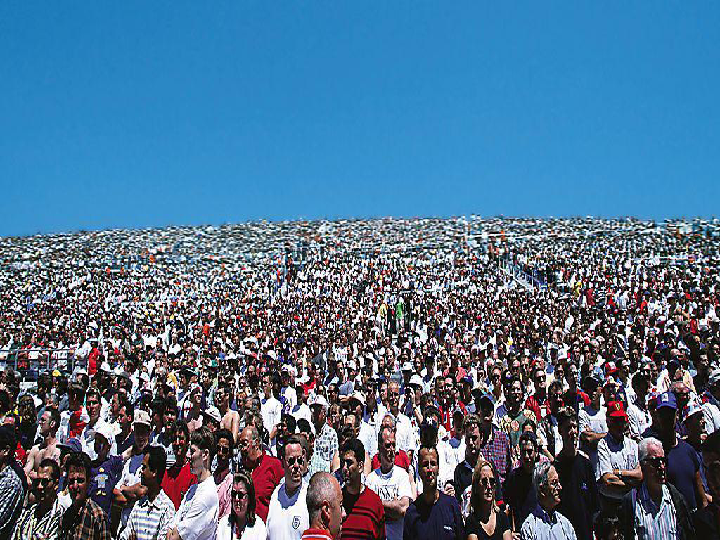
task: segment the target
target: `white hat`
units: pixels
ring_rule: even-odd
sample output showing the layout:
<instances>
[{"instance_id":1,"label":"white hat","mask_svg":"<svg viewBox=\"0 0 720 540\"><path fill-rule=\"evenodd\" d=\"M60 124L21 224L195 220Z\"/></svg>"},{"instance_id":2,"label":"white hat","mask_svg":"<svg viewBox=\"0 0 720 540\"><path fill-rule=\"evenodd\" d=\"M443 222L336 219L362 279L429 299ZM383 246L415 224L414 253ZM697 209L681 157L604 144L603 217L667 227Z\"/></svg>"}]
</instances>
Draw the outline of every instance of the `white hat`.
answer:
<instances>
[{"instance_id":1,"label":"white hat","mask_svg":"<svg viewBox=\"0 0 720 540\"><path fill-rule=\"evenodd\" d=\"M101 435L111 446L114 441L115 437L115 431L111 425L105 422L98 422L95 428L95 435Z\"/></svg>"},{"instance_id":2,"label":"white hat","mask_svg":"<svg viewBox=\"0 0 720 540\"><path fill-rule=\"evenodd\" d=\"M411 377L408 384L411 385L409 386L416 385L422 387L423 385L423 381L421 376L416 374L415 374L411 376Z\"/></svg>"},{"instance_id":3,"label":"white hat","mask_svg":"<svg viewBox=\"0 0 720 540\"><path fill-rule=\"evenodd\" d=\"M349 397L348 401L351 400L355 400L361 403L361 405L365 406L366 402L364 395L360 392L357 392L357 391L352 394Z\"/></svg>"},{"instance_id":4,"label":"white hat","mask_svg":"<svg viewBox=\"0 0 720 540\"><path fill-rule=\"evenodd\" d=\"M683 422L687 421L689 418L699 412L703 412L702 409L702 404L699 398L695 393L691 393L689 397L688 403L686 407L686 413L685 418Z\"/></svg>"},{"instance_id":5,"label":"white hat","mask_svg":"<svg viewBox=\"0 0 720 540\"><path fill-rule=\"evenodd\" d=\"M211 406L206 410L206 414L212 418L219 423L222 419L218 408L217 407Z\"/></svg>"},{"instance_id":6,"label":"white hat","mask_svg":"<svg viewBox=\"0 0 720 540\"><path fill-rule=\"evenodd\" d=\"M134 424L144 424L150 427L151 423L150 416L148 412L142 409L136 409L134 415Z\"/></svg>"},{"instance_id":7,"label":"white hat","mask_svg":"<svg viewBox=\"0 0 720 540\"><path fill-rule=\"evenodd\" d=\"M317 405L327 408L328 407L328 403L325 397L320 394L314 393L309 396L308 402L308 406L311 407Z\"/></svg>"},{"instance_id":8,"label":"white hat","mask_svg":"<svg viewBox=\"0 0 720 540\"><path fill-rule=\"evenodd\" d=\"M401 371L413 371L413 366L411 362L407 361L403 363Z\"/></svg>"}]
</instances>

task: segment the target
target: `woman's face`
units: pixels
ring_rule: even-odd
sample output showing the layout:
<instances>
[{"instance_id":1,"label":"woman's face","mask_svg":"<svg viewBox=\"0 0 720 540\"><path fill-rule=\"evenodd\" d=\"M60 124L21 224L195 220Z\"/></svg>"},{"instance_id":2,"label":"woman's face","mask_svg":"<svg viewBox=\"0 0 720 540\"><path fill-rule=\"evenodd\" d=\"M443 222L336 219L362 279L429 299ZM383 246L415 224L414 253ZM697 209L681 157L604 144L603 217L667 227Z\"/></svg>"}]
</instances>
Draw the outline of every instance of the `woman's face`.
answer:
<instances>
[{"instance_id":1,"label":"woman's face","mask_svg":"<svg viewBox=\"0 0 720 540\"><path fill-rule=\"evenodd\" d=\"M492 470L489 466L484 466L480 472L480 482L482 489L482 499L487 502L491 502L494 500L495 488L495 481L494 474Z\"/></svg>"},{"instance_id":2,"label":"woman's face","mask_svg":"<svg viewBox=\"0 0 720 540\"><path fill-rule=\"evenodd\" d=\"M242 482L233 483L232 494L232 510L236 517L242 520L246 517L246 515L248 504L248 493L246 485Z\"/></svg>"}]
</instances>

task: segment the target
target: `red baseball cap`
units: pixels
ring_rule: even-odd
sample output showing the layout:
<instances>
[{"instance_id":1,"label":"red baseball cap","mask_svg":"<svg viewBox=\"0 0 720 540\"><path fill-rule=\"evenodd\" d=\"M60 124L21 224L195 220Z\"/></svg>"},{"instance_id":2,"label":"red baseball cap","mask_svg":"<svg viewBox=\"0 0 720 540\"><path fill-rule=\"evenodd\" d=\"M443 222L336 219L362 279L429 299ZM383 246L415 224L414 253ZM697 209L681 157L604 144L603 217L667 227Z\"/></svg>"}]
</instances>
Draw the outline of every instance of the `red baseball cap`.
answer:
<instances>
[{"instance_id":1,"label":"red baseball cap","mask_svg":"<svg viewBox=\"0 0 720 540\"><path fill-rule=\"evenodd\" d=\"M607 406L607 416L613 418L623 418L627 420L628 418L627 414L624 409L623 403L620 401L610 401Z\"/></svg>"}]
</instances>

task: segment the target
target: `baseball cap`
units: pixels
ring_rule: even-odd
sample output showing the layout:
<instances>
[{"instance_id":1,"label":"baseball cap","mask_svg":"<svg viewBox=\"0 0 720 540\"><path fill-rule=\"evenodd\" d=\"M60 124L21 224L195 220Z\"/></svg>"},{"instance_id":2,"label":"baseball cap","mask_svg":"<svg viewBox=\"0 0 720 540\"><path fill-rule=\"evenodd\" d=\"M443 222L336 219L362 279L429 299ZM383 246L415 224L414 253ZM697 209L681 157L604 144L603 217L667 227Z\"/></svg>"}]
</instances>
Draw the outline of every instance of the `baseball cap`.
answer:
<instances>
[{"instance_id":1,"label":"baseball cap","mask_svg":"<svg viewBox=\"0 0 720 540\"><path fill-rule=\"evenodd\" d=\"M80 441L76 438L69 438L65 443L56 445L61 449L64 449L71 452L82 452L82 447Z\"/></svg>"},{"instance_id":2,"label":"baseball cap","mask_svg":"<svg viewBox=\"0 0 720 540\"><path fill-rule=\"evenodd\" d=\"M403 363L402 367L402 371L413 371L413 366L411 362L407 361Z\"/></svg>"},{"instance_id":3,"label":"baseball cap","mask_svg":"<svg viewBox=\"0 0 720 540\"><path fill-rule=\"evenodd\" d=\"M610 401L607 406L607 416L611 418L623 418L627 420L628 416L621 401Z\"/></svg>"},{"instance_id":4,"label":"baseball cap","mask_svg":"<svg viewBox=\"0 0 720 540\"><path fill-rule=\"evenodd\" d=\"M352 401L353 400L357 401L362 405L364 406L366 402L365 399L364 395L360 392L355 391L351 396L350 394L348 401Z\"/></svg>"},{"instance_id":5,"label":"baseball cap","mask_svg":"<svg viewBox=\"0 0 720 540\"><path fill-rule=\"evenodd\" d=\"M699 398L695 393L691 393L689 399L688 403L685 408L685 417L683 422L687 421L690 417L698 413L703 413L702 404Z\"/></svg>"},{"instance_id":6,"label":"baseball cap","mask_svg":"<svg viewBox=\"0 0 720 540\"><path fill-rule=\"evenodd\" d=\"M134 415L134 424L144 424L150 427L151 423L150 416L148 412L142 409L136 409Z\"/></svg>"},{"instance_id":7,"label":"baseball cap","mask_svg":"<svg viewBox=\"0 0 720 540\"><path fill-rule=\"evenodd\" d=\"M309 407L317 406L321 406L325 408L328 408L328 403L325 397L316 393L314 393L309 397L308 402Z\"/></svg>"},{"instance_id":8,"label":"baseball cap","mask_svg":"<svg viewBox=\"0 0 720 540\"><path fill-rule=\"evenodd\" d=\"M104 422L98 422L95 428L95 436L100 435L110 444L114 443L115 432L113 428L108 424Z\"/></svg>"},{"instance_id":9,"label":"baseball cap","mask_svg":"<svg viewBox=\"0 0 720 540\"><path fill-rule=\"evenodd\" d=\"M675 396L672 392L664 392L657 395L656 401L656 409L660 409L662 407L670 408L676 411L677 407L677 404Z\"/></svg>"},{"instance_id":10,"label":"baseball cap","mask_svg":"<svg viewBox=\"0 0 720 540\"><path fill-rule=\"evenodd\" d=\"M710 373L708 381L709 386L713 386L719 383L720 383L720 369L715 369Z\"/></svg>"},{"instance_id":11,"label":"baseball cap","mask_svg":"<svg viewBox=\"0 0 720 540\"><path fill-rule=\"evenodd\" d=\"M606 375L610 375L615 373L619 370L618 369L616 365L615 362L611 361L608 361L605 365L605 373Z\"/></svg>"},{"instance_id":12,"label":"baseball cap","mask_svg":"<svg viewBox=\"0 0 720 540\"><path fill-rule=\"evenodd\" d=\"M412 375L410 379L408 384L411 386L418 386L422 387L423 385L423 381L421 376L416 374Z\"/></svg>"}]
</instances>

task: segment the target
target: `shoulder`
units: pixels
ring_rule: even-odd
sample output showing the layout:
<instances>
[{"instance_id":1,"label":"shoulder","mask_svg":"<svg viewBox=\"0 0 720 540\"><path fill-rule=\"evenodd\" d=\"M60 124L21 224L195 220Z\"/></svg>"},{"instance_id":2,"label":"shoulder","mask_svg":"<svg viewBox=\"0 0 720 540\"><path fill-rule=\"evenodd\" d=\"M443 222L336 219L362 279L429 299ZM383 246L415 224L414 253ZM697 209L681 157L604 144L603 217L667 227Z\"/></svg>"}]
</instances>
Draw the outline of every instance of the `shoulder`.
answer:
<instances>
[{"instance_id":1,"label":"shoulder","mask_svg":"<svg viewBox=\"0 0 720 540\"><path fill-rule=\"evenodd\" d=\"M450 496L440 491L438 502L441 506L449 507L454 510L460 511L460 507L459 502L456 497Z\"/></svg>"}]
</instances>

